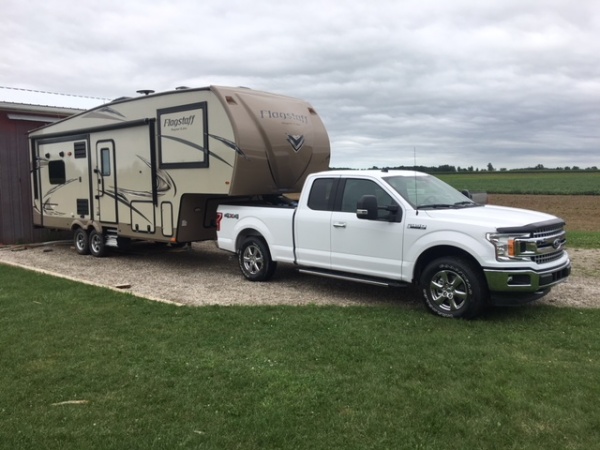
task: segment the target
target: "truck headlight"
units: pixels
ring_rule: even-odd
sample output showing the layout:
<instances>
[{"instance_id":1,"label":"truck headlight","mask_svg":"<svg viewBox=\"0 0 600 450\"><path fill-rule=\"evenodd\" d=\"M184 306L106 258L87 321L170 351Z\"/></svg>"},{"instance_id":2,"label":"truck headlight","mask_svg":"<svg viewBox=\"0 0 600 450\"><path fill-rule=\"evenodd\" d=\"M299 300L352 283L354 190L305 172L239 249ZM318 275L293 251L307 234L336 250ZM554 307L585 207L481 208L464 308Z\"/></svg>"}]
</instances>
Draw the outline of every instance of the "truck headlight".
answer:
<instances>
[{"instance_id":1,"label":"truck headlight","mask_svg":"<svg viewBox=\"0 0 600 450\"><path fill-rule=\"evenodd\" d=\"M520 238L528 238L529 234L511 234L489 233L485 235L487 240L494 245L495 249L496 259L499 261L513 261L520 260L518 261L528 260L528 257L522 255L524 249L522 248Z\"/></svg>"}]
</instances>

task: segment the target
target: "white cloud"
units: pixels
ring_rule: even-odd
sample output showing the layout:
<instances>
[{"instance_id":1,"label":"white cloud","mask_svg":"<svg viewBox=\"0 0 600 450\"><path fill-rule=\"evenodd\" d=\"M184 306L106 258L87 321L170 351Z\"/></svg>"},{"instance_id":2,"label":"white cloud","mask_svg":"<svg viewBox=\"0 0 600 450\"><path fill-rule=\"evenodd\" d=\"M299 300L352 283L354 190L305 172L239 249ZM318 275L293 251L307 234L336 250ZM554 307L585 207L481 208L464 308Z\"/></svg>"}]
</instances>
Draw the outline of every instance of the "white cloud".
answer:
<instances>
[{"instance_id":1,"label":"white cloud","mask_svg":"<svg viewBox=\"0 0 600 450\"><path fill-rule=\"evenodd\" d=\"M444 164L507 167L542 164L546 166L600 166L598 108L600 97L600 68L596 63L600 48L600 4L593 0L582 0L575 6L567 0L480 2L472 0L441 2L435 0L401 1L384 0L331 2L308 0L300 2L192 0L168 1L69 1L61 2L4 0L0 26L0 85L113 98L133 94L140 88L163 90L182 85L201 86L210 84L241 85L308 99L322 116L332 139L332 164L359 167L411 164L415 148L421 165Z\"/></svg>"}]
</instances>

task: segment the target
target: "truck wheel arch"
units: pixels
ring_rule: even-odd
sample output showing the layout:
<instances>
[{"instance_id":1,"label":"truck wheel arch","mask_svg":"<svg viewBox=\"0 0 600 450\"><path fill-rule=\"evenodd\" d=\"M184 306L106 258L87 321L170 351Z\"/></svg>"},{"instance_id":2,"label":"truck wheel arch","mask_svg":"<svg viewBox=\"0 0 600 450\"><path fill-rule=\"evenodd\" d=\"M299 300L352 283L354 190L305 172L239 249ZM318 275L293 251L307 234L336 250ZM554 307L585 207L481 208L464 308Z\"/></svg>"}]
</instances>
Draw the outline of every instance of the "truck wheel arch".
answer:
<instances>
[{"instance_id":1,"label":"truck wheel arch","mask_svg":"<svg viewBox=\"0 0 600 450\"><path fill-rule=\"evenodd\" d=\"M430 262L438 258L445 257L451 257L460 258L467 261L480 270L483 277L483 271L477 259L467 252L459 248L445 245L443 246L438 246L430 248L423 252L417 259L413 272L413 283L418 284L424 269Z\"/></svg>"},{"instance_id":2,"label":"truck wheel arch","mask_svg":"<svg viewBox=\"0 0 600 450\"><path fill-rule=\"evenodd\" d=\"M258 237L264 240L268 247L269 245L267 239L261 233L255 229L251 228L246 228L238 233L236 238L236 242L235 246L236 252L239 252L241 246L247 238L253 236Z\"/></svg>"}]
</instances>

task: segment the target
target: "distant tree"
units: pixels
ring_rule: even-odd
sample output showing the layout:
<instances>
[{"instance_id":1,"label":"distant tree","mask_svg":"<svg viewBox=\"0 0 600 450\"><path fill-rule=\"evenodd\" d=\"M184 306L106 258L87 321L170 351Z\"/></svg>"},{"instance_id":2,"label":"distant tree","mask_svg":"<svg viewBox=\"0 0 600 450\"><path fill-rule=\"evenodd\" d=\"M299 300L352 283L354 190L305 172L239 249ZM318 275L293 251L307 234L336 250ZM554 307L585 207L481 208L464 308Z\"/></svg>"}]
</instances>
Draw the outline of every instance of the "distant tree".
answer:
<instances>
[{"instance_id":1,"label":"distant tree","mask_svg":"<svg viewBox=\"0 0 600 450\"><path fill-rule=\"evenodd\" d=\"M507 171L507 168L500 168L500 171L503 172Z\"/></svg>"},{"instance_id":2,"label":"distant tree","mask_svg":"<svg viewBox=\"0 0 600 450\"><path fill-rule=\"evenodd\" d=\"M581 170L579 166L574 166L573 165L572 170Z\"/></svg>"},{"instance_id":3,"label":"distant tree","mask_svg":"<svg viewBox=\"0 0 600 450\"><path fill-rule=\"evenodd\" d=\"M489 164L488 162L487 169L489 172L493 172L495 170L491 162Z\"/></svg>"},{"instance_id":4,"label":"distant tree","mask_svg":"<svg viewBox=\"0 0 600 450\"><path fill-rule=\"evenodd\" d=\"M474 171L474 167L473 166L469 166L467 170L470 172L473 172Z\"/></svg>"},{"instance_id":5,"label":"distant tree","mask_svg":"<svg viewBox=\"0 0 600 450\"><path fill-rule=\"evenodd\" d=\"M537 170L544 170L544 168L545 168L543 164L539 164L535 166L534 169Z\"/></svg>"}]
</instances>

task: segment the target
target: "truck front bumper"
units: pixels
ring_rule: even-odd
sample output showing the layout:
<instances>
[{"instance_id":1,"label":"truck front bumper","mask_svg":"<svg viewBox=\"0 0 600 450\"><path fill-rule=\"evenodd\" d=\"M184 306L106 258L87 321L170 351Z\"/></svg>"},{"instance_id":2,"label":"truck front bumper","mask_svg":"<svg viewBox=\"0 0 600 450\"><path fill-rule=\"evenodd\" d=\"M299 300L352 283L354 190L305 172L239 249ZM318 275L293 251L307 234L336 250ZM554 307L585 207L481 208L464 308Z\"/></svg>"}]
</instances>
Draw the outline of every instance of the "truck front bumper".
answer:
<instances>
[{"instance_id":1,"label":"truck front bumper","mask_svg":"<svg viewBox=\"0 0 600 450\"><path fill-rule=\"evenodd\" d=\"M568 260L560 266L543 271L537 271L530 269L484 269L492 303L496 305L514 305L521 304L536 300L546 295L554 285L564 282L570 274L571 270L571 262Z\"/></svg>"}]
</instances>

